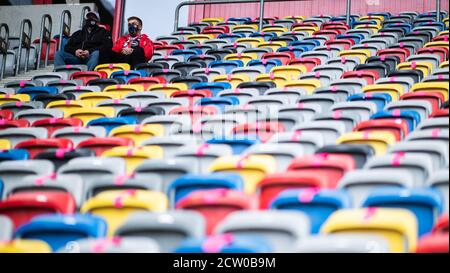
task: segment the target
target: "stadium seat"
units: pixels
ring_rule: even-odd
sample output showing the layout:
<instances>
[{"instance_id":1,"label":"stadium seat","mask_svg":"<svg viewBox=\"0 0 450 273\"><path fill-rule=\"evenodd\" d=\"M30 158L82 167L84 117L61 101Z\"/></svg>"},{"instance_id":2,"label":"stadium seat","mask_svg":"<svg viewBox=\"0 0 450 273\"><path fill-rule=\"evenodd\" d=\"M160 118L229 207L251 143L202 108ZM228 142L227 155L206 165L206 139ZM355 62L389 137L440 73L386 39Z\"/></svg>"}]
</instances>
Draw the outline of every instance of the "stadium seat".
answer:
<instances>
[{"instance_id":1,"label":"stadium seat","mask_svg":"<svg viewBox=\"0 0 450 273\"><path fill-rule=\"evenodd\" d=\"M115 64L108 64L98 65L95 69L95 71L101 72L105 72L107 75L107 77L110 77L112 73L119 71L128 71L130 70L130 66L129 64L121 63L117 63Z\"/></svg>"},{"instance_id":2,"label":"stadium seat","mask_svg":"<svg viewBox=\"0 0 450 273\"><path fill-rule=\"evenodd\" d=\"M159 244L162 253L172 253L181 243L187 239L202 239L205 235L205 222L202 216L196 212L188 211L171 211L167 212L154 213L146 212L138 212L130 215L122 225L117 230L114 235L126 238L131 238L135 237L152 239Z\"/></svg>"},{"instance_id":3,"label":"stadium seat","mask_svg":"<svg viewBox=\"0 0 450 273\"><path fill-rule=\"evenodd\" d=\"M24 254L28 253L43 254L47 254L52 252L52 249L44 242L36 240L37 241L25 240L14 240L12 241L0 242L0 253L13 253L17 254L21 253Z\"/></svg>"},{"instance_id":4,"label":"stadium seat","mask_svg":"<svg viewBox=\"0 0 450 273\"><path fill-rule=\"evenodd\" d=\"M384 155L387 151L388 148L396 142L394 135L389 133L369 132L352 132L354 133L349 133L343 136L338 140L338 144L368 144L376 151L376 155Z\"/></svg>"},{"instance_id":5,"label":"stadium seat","mask_svg":"<svg viewBox=\"0 0 450 273\"><path fill-rule=\"evenodd\" d=\"M0 176L1 180L5 183L12 183L19 182L24 176L31 175L37 175L44 176L52 174L54 170L54 166L50 161L42 160L22 160L20 161L7 161L0 163Z\"/></svg>"},{"instance_id":6,"label":"stadium seat","mask_svg":"<svg viewBox=\"0 0 450 273\"><path fill-rule=\"evenodd\" d=\"M73 148L73 144L70 140L64 139L32 139L34 140L29 140L23 141L19 143L14 147L17 149L23 149L28 151L29 157L30 159L34 159L38 154L45 151L45 150L52 149L65 149L69 150Z\"/></svg>"},{"instance_id":7,"label":"stadium seat","mask_svg":"<svg viewBox=\"0 0 450 273\"><path fill-rule=\"evenodd\" d=\"M151 239L139 238L126 238L112 237L114 238L90 239L84 239L75 241L77 247L66 249L68 248L59 249L57 253L70 254L76 254L80 253L87 254L112 254L129 253L127 254L136 253L144 253L148 254L155 253L159 253L160 249L157 243Z\"/></svg>"},{"instance_id":8,"label":"stadium seat","mask_svg":"<svg viewBox=\"0 0 450 273\"><path fill-rule=\"evenodd\" d=\"M164 152L162 148L158 146L147 146L143 147L136 148L128 147L115 147L102 153L102 157L109 158L123 158L126 162L126 173L129 174L133 173L137 166L139 166L144 160L149 159L163 158Z\"/></svg>"},{"instance_id":9,"label":"stadium seat","mask_svg":"<svg viewBox=\"0 0 450 273\"><path fill-rule=\"evenodd\" d=\"M160 125L154 124L152 125L127 125L118 127L114 129L110 132L110 136L113 137L128 138L133 140L136 146L140 146L144 141L152 137L159 136L164 136L164 127Z\"/></svg>"},{"instance_id":10,"label":"stadium seat","mask_svg":"<svg viewBox=\"0 0 450 273\"><path fill-rule=\"evenodd\" d=\"M12 221L8 218L4 216L0 216L0 242L4 242L9 241L12 239L13 233L13 225Z\"/></svg>"},{"instance_id":11,"label":"stadium seat","mask_svg":"<svg viewBox=\"0 0 450 273\"><path fill-rule=\"evenodd\" d=\"M326 234L353 234L376 235L384 237L388 240L390 247L390 252L399 253L414 251L416 248L418 238L417 233L417 221L414 215L407 210L399 209L384 209L370 208L368 209L359 209L341 210L332 214L322 228L321 233Z\"/></svg>"},{"instance_id":12,"label":"stadium seat","mask_svg":"<svg viewBox=\"0 0 450 273\"><path fill-rule=\"evenodd\" d=\"M450 207L449 204L449 176L448 167L438 171L437 171L430 177L426 183L428 187L440 191L443 198L443 206L445 211L448 211Z\"/></svg>"},{"instance_id":13,"label":"stadium seat","mask_svg":"<svg viewBox=\"0 0 450 273\"><path fill-rule=\"evenodd\" d=\"M55 251L56 251L62 248L70 248L73 242L85 238L102 238L106 236L107 226L105 221L99 217L87 215L61 216L57 215L41 216L33 218L30 222L20 227L15 234L15 238L19 238L23 240L37 240L45 242Z\"/></svg>"},{"instance_id":14,"label":"stadium seat","mask_svg":"<svg viewBox=\"0 0 450 273\"><path fill-rule=\"evenodd\" d=\"M337 254L362 253L390 253L390 248L387 240L378 236L373 236L353 234L330 234L328 235L322 235L312 236L304 239L299 247L294 251L297 253L333 253Z\"/></svg>"},{"instance_id":15,"label":"stadium seat","mask_svg":"<svg viewBox=\"0 0 450 273\"><path fill-rule=\"evenodd\" d=\"M233 253L246 254L267 253L272 251L272 247L262 237L252 236L236 236L229 234L222 235L217 235L209 237L205 239L193 239L183 242L174 252L179 254L184 253L189 253L228 254Z\"/></svg>"}]
</instances>

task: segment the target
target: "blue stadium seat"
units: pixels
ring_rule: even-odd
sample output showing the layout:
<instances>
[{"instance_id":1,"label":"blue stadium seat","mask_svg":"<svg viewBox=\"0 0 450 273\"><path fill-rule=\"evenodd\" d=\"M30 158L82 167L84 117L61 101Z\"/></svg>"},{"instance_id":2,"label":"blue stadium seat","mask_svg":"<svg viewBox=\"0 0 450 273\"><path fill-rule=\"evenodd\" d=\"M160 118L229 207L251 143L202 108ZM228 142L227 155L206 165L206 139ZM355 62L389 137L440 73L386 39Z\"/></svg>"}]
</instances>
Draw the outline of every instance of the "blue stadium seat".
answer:
<instances>
[{"instance_id":1,"label":"blue stadium seat","mask_svg":"<svg viewBox=\"0 0 450 273\"><path fill-rule=\"evenodd\" d=\"M88 123L88 126L99 126L105 128L107 134L108 134L114 129L121 126L126 125L131 125L136 124L138 123L135 117L119 117L117 118L101 118L93 120Z\"/></svg>"},{"instance_id":2,"label":"blue stadium seat","mask_svg":"<svg viewBox=\"0 0 450 273\"><path fill-rule=\"evenodd\" d=\"M261 66L265 68L266 69L266 73L269 73L272 69L273 68L277 66L281 66L282 64L280 60L272 59L268 60L254 60L250 61L247 65L248 67L257 66Z\"/></svg>"},{"instance_id":3,"label":"blue stadium seat","mask_svg":"<svg viewBox=\"0 0 450 273\"><path fill-rule=\"evenodd\" d=\"M287 47L282 47L277 50L277 52L292 52L294 53L296 58L299 58L301 54L310 50L306 47L302 46L291 46Z\"/></svg>"},{"instance_id":4,"label":"blue stadium seat","mask_svg":"<svg viewBox=\"0 0 450 273\"><path fill-rule=\"evenodd\" d=\"M146 77L147 75L147 73L146 72L142 70L138 71L134 70L128 71L119 71L113 72L110 76L110 78L114 79L118 79L123 81L124 83L128 83L129 80L135 78Z\"/></svg>"},{"instance_id":5,"label":"blue stadium seat","mask_svg":"<svg viewBox=\"0 0 450 273\"><path fill-rule=\"evenodd\" d=\"M247 136L239 135L238 137L236 136L219 136L207 141L207 144L223 144L227 145L231 147L234 155L240 155L240 154L251 146L255 144L257 144L261 142L258 138L257 136Z\"/></svg>"},{"instance_id":6,"label":"blue stadium seat","mask_svg":"<svg viewBox=\"0 0 450 273\"><path fill-rule=\"evenodd\" d=\"M31 100L34 100L35 97L39 95L54 95L58 94L58 89L55 87L51 87L35 86L37 87L32 87L22 88L16 93L19 94L26 94L30 96Z\"/></svg>"},{"instance_id":7,"label":"blue stadium seat","mask_svg":"<svg viewBox=\"0 0 450 273\"><path fill-rule=\"evenodd\" d=\"M421 121L421 119L420 114L415 111L399 111L393 110L391 111L381 111L374 114L371 118L372 119L384 119L389 118L396 119L400 118L401 119L405 119L408 123L410 131L410 132L414 131L417 126Z\"/></svg>"},{"instance_id":8,"label":"blue stadium seat","mask_svg":"<svg viewBox=\"0 0 450 273\"><path fill-rule=\"evenodd\" d=\"M24 160L28 160L29 158L29 154L27 150L21 149L12 149L10 150L0 151L0 162L5 161Z\"/></svg>"},{"instance_id":9,"label":"blue stadium seat","mask_svg":"<svg viewBox=\"0 0 450 273\"><path fill-rule=\"evenodd\" d=\"M372 94L361 93L350 96L347 100L350 101L372 101L376 103L379 110L382 110L388 103L392 101L392 97L388 94L380 94L382 93Z\"/></svg>"},{"instance_id":10,"label":"blue stadium seat","mask_svg":"<svg viewBox=\"0 0 450 273\"><path fill-rule=\"evenodd\" d=\"M225 34L220 34L218 37L218 39L226 39L232 41L230 42L234 42L238 39L246 37L245 36L245 34L241 33L227 33Z\"/></svg>"},{"instance_id":11,"label":"blue stadium seat","mask_svg":"<svg viewBox=\"0 0 450 273\"><path fill-rule=\"evenodd\" d=\"M218 83L202 83L194 84L192 87L192 89L197 90L210 90L213 94L215 96L222 91L229 89L233 88L232 87L230 83L220 82L216 82Z\"/></svg>"},{"instance_id":12,"label":"blue stadium seat","mask_svg":"<svg viewBox=\"0 0 450 273\"><path fill-rule=\"evenodd\" d=\"M211 68L224 68L227 74L231 73L232 70L239 67L244 67L244 63L242 61L238 60L235 60L231 61L215 61L210 63L209 66Z\"/></svg>"},{"instance_id":13,"label":"blue stadium seat","mask_svg":"<svg viewBox=\"0 0 450 273\"><path fill-rule=\"evenodd\" d=\"M240 235L236 236L229 234L218 235L205 239L190 239L181 244L175 251L175 253L206 253L211 254L215 253L226 254L244 254L265 253L269 253L273 250L268 242L264 238L257 236L244 236Z\"/></svg>"},{"instance_id":14,"label":"blue stadium seat","mask_svg":"<svg viewBox=\"0 0 450 273\"><path fill-rule=\"evenodd\" d=\"M235 97L214 97L212 98L203 98L197 101L195 105L202 106L215 106L217 107L223 112L227 106L230 106L239 105L239 99Z\"/></svg>"},{"instance_id":15,"label":"blue stadium seat","mask_svg":"<svg viewBox=\"0 0 450 273\"><path fill-rule=\"evenodd\" d=\"M174 50L171 54L171 55L176 56L181 56L183 57L185 62L187 62L190 57L193 56L200 55L203 53L199 50L193 49L189 50Z\"/></svg>"}]
</instances>

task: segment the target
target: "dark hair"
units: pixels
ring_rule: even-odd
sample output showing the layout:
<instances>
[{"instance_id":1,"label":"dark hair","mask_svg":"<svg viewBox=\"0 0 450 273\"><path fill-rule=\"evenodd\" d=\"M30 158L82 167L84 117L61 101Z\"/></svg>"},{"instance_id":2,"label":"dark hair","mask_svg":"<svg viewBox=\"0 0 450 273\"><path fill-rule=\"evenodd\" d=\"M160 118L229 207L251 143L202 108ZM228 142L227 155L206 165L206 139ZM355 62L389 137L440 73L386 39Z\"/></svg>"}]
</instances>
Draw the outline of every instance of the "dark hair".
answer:
<instances>
[{"instance_id":1,"label":"dark hair","mask_svg":"<svg viewBox=\"0 0 450 273\"><path fill-rule=\"evenodd\" d=\"M133 20L137 20L141 26L143 26L143 22L139 17L133 16L129 18L128 19L127 21Z\"/></svg>"}]
</instances>

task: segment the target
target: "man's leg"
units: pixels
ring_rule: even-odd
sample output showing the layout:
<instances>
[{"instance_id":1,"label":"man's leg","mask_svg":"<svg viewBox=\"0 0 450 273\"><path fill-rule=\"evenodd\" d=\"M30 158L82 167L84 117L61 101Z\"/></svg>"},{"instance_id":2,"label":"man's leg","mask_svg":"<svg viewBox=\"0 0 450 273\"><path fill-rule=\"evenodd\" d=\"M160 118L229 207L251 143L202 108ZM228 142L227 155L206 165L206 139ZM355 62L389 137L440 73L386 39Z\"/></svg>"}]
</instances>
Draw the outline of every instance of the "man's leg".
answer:
<instances>
[{"instance_id":1,"label":"man's leg","mask_svg":"<svg viewBox=\"0 0 450 273\"><path fill-rule=\"evenodd\" d=\"M96 51L92 52L87 60L87 64L88 68L89 71L93 71L95 68L99 63L99 51Z\"/></svg>"},{"instance_id":2,"label":"man's leg","mask_svg":"<svg viewBox=\"0 0 450 273\"><path fill-rule=\"evenodd\" d=\"M54 62L55 67L60 66L61 66L72 64L74 65L78 64L82 64L82 60L71 54L64 51L58 51L55 53Z\"/></svg>"},{"instance_id":3,"label":"man's leg","mask_svg":"<svg viewBox=\"0 0 450 273\"><path fill-rule=\"evenodd\" d=\"M129 61L129 63L132 69L134 69L136 65L143 63L146 63L144 50L140 47L136 47L133 52L130 56Z\"/></svg>"}]
</instances>

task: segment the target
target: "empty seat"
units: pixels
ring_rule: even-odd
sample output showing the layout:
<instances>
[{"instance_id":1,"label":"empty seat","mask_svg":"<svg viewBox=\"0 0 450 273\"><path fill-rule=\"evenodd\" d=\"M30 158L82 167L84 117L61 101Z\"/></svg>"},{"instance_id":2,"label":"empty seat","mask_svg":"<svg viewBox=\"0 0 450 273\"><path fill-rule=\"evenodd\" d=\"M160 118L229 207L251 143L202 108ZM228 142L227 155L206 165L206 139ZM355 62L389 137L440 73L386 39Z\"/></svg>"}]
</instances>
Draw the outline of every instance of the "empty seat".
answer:
<instances>
[{"instance_id":1,"label":"empty seat","mask_svg":"<svg viewBox=\"0 0 450 273\"><path fill-rule=\"evenodd\" d=\"M126 163L126 174L132 174L136 168L138 166L144 161L148 159L158 159L163 158L164 152L162 148L158 146L145 146L137 148L129 147L115 147L102 153L102 157L107 158L123 158Z\"/></svg>"},{"instance_id":2,"label":"empty seat","mask_svg":"<svg viewBox=\"0 0 450 273\"><path fill-rule=\"evenodd\" d=\"M157 243L153 240L145 238L123 238L115 237L117 238L101 239L88 239L78 240L75 242L77 247L69 249L64 248L59 250L58 253L73 254L78 253L93 254L106 253L110 254L129 253L144 253L148 254L153 253L159 253L160 249Z\"/></svg>"},{"instance_id":3,"label":"empty seat","mask_svg":"<svg viewBox=\"0 0 450 273\"><path fill-rule=\"evenodd\" d=\"M0 132L0 138L2 139L9 140L12 146L14 147L19 143L26 140L37 139L43 139L47 138L47 132L48 131L43 128L14 128L10 129L2 130Z\"/></svg>"},{"instance_id":4,"label":"empty seat","mask_svg":"<svg viewBox=\"0 0 450 273\"><path fill-rule=\"evenodd\" d=\"M0 241L3 242L9 241L12 239L13 231L13 225L12 221L8 218L4 216L0 216Z\"/></svg>"},{"instance_id":5,"label":"empty seat","mask_svg":"<svg viewBox=\"0 0 450 273\"><path fill-rule=\"evenodd\" d=\"M18 182L23 179L24 176L33 175L46 176L54 172L54 168L53 164L49 161L43 160L31 160L27 161L24 160L20 161L8 161L0 163L0 177L4 183L11 183Z\"/></svg>"},{"instance_id":6,"label":"empty seat","mask_svg":"<svg viewBox=\"0 0 450 273\"><path fill-rule=\"evenodd\" d=\"M14 241L0 242L0 252L3 253L24 253L22 254L31 253L36 253L47 254L52 252L52 249L46 243L41 241L27 240L12 240Z\"/></svg>"},{"instance_id":7,"label":"empty seat","mask_svg":"<svg viewBox=\"0 0 450 273\"><path fill-rule=\"evenodd\" d=\"M353 253L390 253L390 247L387 240L379 236L374 236L354 234L330 234L328 235L320 235L314 236L304 239L295 251L297 253L334 253L338 254Z\"/></svg>"},{"instance_id":8,"label":"empty seat","mask_svg":"<svg viewBox=\"0 0 450 273\"><path fill-rule=\"evenodd\" d=\"M77 125L73 125L76 127L71 127L69 122L69 126L62 126L65 128L58 129L53 132L52 138L57 138L70 139L75 147L77 147L79 143L87 139L92 138L106 137L106 130L101 127L77 127Z\"/></svg>"},{"instance_id":9,"label":"empty seat","mask_svg":"<svg viewBox=\"0 0 450 273\"><path fill-rule=\"evenodd\" d=\"M442 195L443 199L443 206L445 211L449 211L449 176L448 167L434 173L427 182L427 185L430 187L440 191Z\"/></svg>"},{"instance_id":10,"label":"empty seat","mask_svg":"<svg viewBox=\"0 0 450 273\"><path fill-rule=\"evenodd\" d=\"M221 254L230 253L241 253L239 254L248 253L267 253L272 251L272 248L268 242L261 237L255 236L236 236L229 234L222 235L217 235L209 237L205 239L191 239L184 242L175 250L175 253L207 253L212 254L223 253Z\"/></svg>"}]
</instances>

